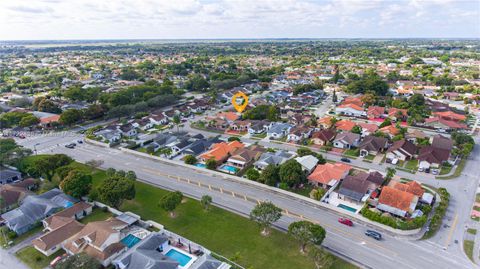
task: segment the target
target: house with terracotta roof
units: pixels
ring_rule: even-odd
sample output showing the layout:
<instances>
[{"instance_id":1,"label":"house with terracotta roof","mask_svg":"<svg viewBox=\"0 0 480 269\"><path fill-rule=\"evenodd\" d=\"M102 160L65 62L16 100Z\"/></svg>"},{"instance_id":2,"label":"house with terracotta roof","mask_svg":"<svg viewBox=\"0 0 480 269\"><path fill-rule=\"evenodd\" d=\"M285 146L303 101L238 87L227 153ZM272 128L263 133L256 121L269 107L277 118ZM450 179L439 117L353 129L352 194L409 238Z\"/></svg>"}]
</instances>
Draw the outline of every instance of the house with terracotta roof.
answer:
<instances>
[{"instance_id":1,"label":"house with terracotta roof","mask_svg":"<svg viewBox=\"0 0 480 269\"><path fill-rule=\"evenodd\" d=\"M445 120L456 121L464 121L466 120L466 116L462 114L457 113L450 111L443 111L441 112L434 112L433 115L434 115L441 118Z\"/></svg>"},{"instance_id":2,"label":"house with terracotta roof","mask_svg":"<svg viewBox=\"0 0 480 269\"><path fill-rule=\"evenodd\" d=\"M459 121L448 120L438 117L431 117L433 118L429 118L425 119L424 125L427 126L440 130L453 130L464 129L468 129L468 125L458 122Z\"/></svg>"},{"instance_id":3,"label":"house with terracotta roof","mask_svg":"<svg viewBox=\"0 0 480 269\"><path fill-rule=\"evenodd\" d=\"M367 117L370 119L383 118L385 115L385 107L375 106L369 106L367 110Z\"/></svg>"},{"instance_id":4,"label":"house with terracotta roof","mask_svg":"<svg viewBox=\"0 0 480 269\"><path fill-rule=\"evenodd\" d=\"M34 111L31 113L40 120L40 123L39 124L43 127L47 128L51 127L55 124L58 124L60 119L60 115L46 112Z\"/></svg>"},{"instance_id":5,"label":"house with terracotta roof","mask_svg":"<svg viewBox=\"0 0 480 269\"><path fill-rule=\"evenodd\" d=\"M416 155L417 151L417 147L411 142L407 140L403 139L400 140L396 141L395 141L392 146L391 146L387 149L386 160L387 162L391 162L395 159L401 160L404 161L408 159L411 159Z\"/></svg>"},{"instance_id":6,"label":"house with terracotta roof","mask_svg":"<svg viewBox=\"0 0 480 269\"><path fill-rule=\"evenodd\" d=\"M114 259L127 250L127 246L120 241L125 237L125 233L124 229L130 225L116 218L111 218L107 220L91 222L87 224L76 234L67 240L63 245L63 249L70 255L74 255L82 252L97 259L103 266L108 266L111 262Z\"/></svg>"},{"instance_id":7,"label":"house with terracotta roof","mask_svg":"<svg viewBox=\"0 0 480 269\"><path fill-rule=\"evenodd\" d=\"M323 146L330 142L332 142L336 135L336 132L331 129L322 129L324 130L317 131L312 133L311 138L311 142L312 140L313 144Z\"/></svg>"},{"instance_id":8,"label":"house with terracotta roof","mask_svg":"<svg viewBox=\"0 0 480 269\"><path fill-rule=\"evenodd\" d=\"M349 96L347 96L342 102L341 104L355 104L357 106L362 107L364 106L364 102L361 99L361 97Z\"/></svg>"},{"instance_id":9,"label":"house with terracotta roof","mask_svg":"<svg viewBox=\"0 0 480 269\"><path fill-rule=\"evenodd\" d=\"M332 127L332 117L326 116L317 120L317 125L322 128L324 129L328 129Z\"/></svg>"},{"instance_id":10,"label":"house with terracotta roof","mask_svg":"<svg viewBox=\"0 0 480 269\"><path fill-rule=\"evenodd\" d=\"M404 191L386 186L381 189L381 191L378 202L377 209L400 217L406 217L410 215L414 212L419 200L419 197L409 192Z\"/></svg>"},{"instance_id":11,"label":"house with terracotta roof","mask_svg":"<svg viewBox=\"0 0 480 269\"><path fill-rule=\"evenodd\" d=\"M336 185L340 181L347 176L352 167L346 164L342 163L334 163L336 164L329 163L321 164L316 166L314 171L307 177L309 183L318 187L326 188L326 189Z\"/></svg>"},{"instance_id":12,"label":"house with terracotta roof","mask_svg":"<svg viewBox=\"0 0 480 269\"><path fill-rule=\"evenodd\" d=\"M378 125L370 123L358 123L357 125L361 127L362 131L361 136L364 137L368 136L369 135L373 134L379 129Z\"/></svg>"},{"instance_id":13,"label":"house with terracotta roof","mask_svg":"<svg viewBox=\"0 0 480 269\"><path fill-rule=\"evenodd\" d=\"M225 142L217 143L212 145L212 149L200 155L200 159L204 162L205 162L210 159L213 159L217 161L217 163L222 163L235 153L238 149L244 148L244 144L238 141L232 141L230 142Z\"/></svg>"},{"instance_id":14,"label":"house with terracotta roof","mask_svg":"<svg viewBox=\"0 0 480 269\"><path fill-rule=\"evenodd\" d=\"M389 184L389 186L398 190L399 190L411 193L419 197L422 197L425 192L425 191L421 185L421 184L416 181L409 181L405 183L402 183L398 181L394 180L392 180Z\"/></svg>"},{"instance_id":15,"label":"house with terracotta roof","mask_svg":"<svg viewBox=\"0 0 480 269\"><path fill-rule=\"evenodd\" d=\"M392 124L393 125L388 125L383 127L379 129L379 131L387 135L391 138L392 138L397 135L400 134L400 130L396 126Z\"/></svg>"},{"instance_id":16,"label":"house with terracotta roof","mask_svg":"<svg viewBox=\"0 0 480 269\"><path fill-rule=\"evenodd\" d=\"M400 109L392 107L388 109L388 117L394 121L404 121L406 120L408 116L408 112L407 109Z\"/></svg>"},{"instance_id":17,"label":"house with terracotta roof","mask_svg":"<svg viewBox=\"0 0 480 269\"><path fill-rule=\"evenodd\" d=\"M343 104L335 108L335 113L339 115L351 116L356 117L365 117L368 115L367 114L363 108L364 107L359 106L355 104L349 103L351 104Z\"/></svg>"},{"instance_id":18,"label":"house with terracotta roof","mask_svg":"<svg viewBox=\"0 0 480 269\"><path fill-rule=\"evenodd\" d=\"M216 117L220 118L230 123L231 123L239 119L240 117L241 116L237 113L233 112L220 112L216 114Z\"/></svg>"},{"instance_id":19,"label":"house with terracotta roof","mask_svg":"<svg viewBox=\"0 0 480 269\"><path fill-rule=\"evenodd\" d=\"M356 124L353 122L349 120L341 120L337 122L336 122L335 126L336 130L345 131L351 131L352 129Z\"/></svg>"}]
</instances>

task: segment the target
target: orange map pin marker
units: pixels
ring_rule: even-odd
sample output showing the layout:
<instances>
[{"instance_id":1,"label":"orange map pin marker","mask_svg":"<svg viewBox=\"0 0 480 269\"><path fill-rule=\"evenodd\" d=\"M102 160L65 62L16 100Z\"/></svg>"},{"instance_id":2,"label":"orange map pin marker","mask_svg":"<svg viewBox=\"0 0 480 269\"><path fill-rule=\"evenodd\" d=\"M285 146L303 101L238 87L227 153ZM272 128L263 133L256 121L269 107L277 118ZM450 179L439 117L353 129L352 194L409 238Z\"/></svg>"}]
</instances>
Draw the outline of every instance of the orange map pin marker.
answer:
<instances>
[{"instance_id":1,"label":"orange map pin marker","mask_svg":"<svg viewBox=\"0 0 480 269\"><path fill-rule=\"evenodd\" d=\"M244 93L239 91L234 95L232 97L232 103L234 107L239 113L243 112L246 107L248 104L248 96ZM243 102L244 103L239 104L237 99L239 99L240 97Z\"/></svg>"}]
</instances>

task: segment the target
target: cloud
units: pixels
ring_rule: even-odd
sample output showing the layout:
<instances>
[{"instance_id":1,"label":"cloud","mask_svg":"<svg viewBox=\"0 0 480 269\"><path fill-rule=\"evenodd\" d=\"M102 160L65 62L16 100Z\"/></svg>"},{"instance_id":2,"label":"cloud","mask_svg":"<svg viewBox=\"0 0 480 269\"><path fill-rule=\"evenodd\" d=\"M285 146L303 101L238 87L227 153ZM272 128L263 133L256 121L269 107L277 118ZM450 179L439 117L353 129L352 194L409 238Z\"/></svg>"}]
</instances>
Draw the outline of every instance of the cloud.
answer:
<instances>
[{"instance_id":1,"label":"cloud","mask_svg":"<svg viewBox=\"0 0 480 269\"><path fill-rule=\"evenodd\" d=\"M197 38L298 37L429 37L433 36L460 37L480 37L479 19L480 15L480 7L475 0L303 0L21 0L22 5L16 4L15 0L0 0L0 24L7 27L0 27L0 39L22 39L29 38L54 39L59 37L82 38Z\"/></svg>"},{"instance_id":2,"label":"cloud","mask_svg":"<svg viewBox=\"0 0 480 269\"><path fill-rule=\"evenodd\" d=\"M40 7L22 6L11 6L13 7L9 7L9 9L16 12L33 13L50 13L54 10L52 8L48 7Z\"/></svg>"}]
</instances>

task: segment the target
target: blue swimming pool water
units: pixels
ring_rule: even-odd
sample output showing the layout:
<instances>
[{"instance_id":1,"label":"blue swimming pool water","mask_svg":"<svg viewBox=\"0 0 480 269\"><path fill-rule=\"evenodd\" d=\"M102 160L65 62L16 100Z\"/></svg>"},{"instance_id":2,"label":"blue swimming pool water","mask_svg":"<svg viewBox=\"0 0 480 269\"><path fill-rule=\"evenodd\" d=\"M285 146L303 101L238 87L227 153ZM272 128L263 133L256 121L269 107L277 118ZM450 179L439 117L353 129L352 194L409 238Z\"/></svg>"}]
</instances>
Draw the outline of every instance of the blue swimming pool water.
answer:
<instances>
[{"instance_id":1,"label":"blue swimming pool water","mask_svg":"<svg viewBox=\"0 0 480 269\"><path fill-rule=\"evenodd\" d=\"M168 257L169 257L178 262L179 262L180 266L185 266L192 258L174 249L170 249L165 255Z\"/></svg>"},{"instance_id":2,"label":"blue swimming pool water","mask_svg":"<svg viewBox=\"0 0 480 269\"><path fill-rule=\"evenodd\" d=\"M341 204L339 204L338 207L339 207L352 212L355 213L357 210L354 208Z\"/></svg>"},{"instance_id":3,"label":"blue swimming pool water","mask_svg":"<svg viewBox=\"0 0 480 269\"><path fill-rule=\"evenodd\" d=\"M206 165L202 163L198 163L194 165L201 168L206 168Z\"/></svg>"},{"instance_id":4,"label":"blue swimming pool water","mask_svg":"<svg viewBox=\"0 0 480 269\"><path fill-rule=\"evenodd\" d=\"M223 170L224 170L231 173L235 173L237 172L237 168L232 166L227 165L223 165L218 169Z\"/></svg>"},{"instance_id":5,"label":"blue swimming pool water","mask_svg":"<svg viewBox=\"0 0 480 269\"><path fill-rule=\"evenodd\" d=\"M134 245L138 243L141 239L131 234L129 234L124 238L120 241L129 248L133 247Z\"/></svg>"}]
</instances>

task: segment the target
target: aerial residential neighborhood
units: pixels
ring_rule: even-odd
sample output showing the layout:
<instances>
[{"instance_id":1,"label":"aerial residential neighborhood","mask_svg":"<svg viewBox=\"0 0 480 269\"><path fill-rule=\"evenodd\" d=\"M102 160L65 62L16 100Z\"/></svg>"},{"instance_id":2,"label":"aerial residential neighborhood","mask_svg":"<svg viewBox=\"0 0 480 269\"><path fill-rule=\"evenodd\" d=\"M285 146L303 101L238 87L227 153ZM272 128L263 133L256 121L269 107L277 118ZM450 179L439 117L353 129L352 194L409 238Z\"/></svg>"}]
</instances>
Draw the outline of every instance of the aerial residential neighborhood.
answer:
<instances>
[{"instance_id":1,"label":"aerial residential neighborhood","mask_svg":"<svg viewBox=\"0 0 480 269\"><path fill-rule=\"evenodd\" d=\"M476 1L227 1L221 0L207 1L40 1L0 2L0 104L0 269L139 269L297 269L410 268L468 269L480 267L480 138L480 7Z\"/></svg>"}]
</instances>

